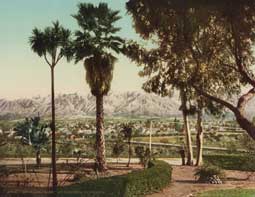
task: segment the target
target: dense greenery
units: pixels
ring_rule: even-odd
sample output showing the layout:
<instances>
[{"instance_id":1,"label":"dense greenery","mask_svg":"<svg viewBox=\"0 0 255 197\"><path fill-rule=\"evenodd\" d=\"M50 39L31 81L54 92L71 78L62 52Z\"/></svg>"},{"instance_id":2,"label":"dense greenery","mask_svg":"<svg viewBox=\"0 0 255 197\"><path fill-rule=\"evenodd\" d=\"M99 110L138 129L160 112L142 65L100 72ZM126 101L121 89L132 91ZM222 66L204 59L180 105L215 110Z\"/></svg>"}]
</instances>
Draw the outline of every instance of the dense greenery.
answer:
<instances>
[{"instance_id":1,"label":"dense greenery","mask_svg":"<svg viewBox=\"0 0 255 197\"><path fill-rule=\"evenodd\" d=\"M137 44L132 43L127 48L127 55L139 65L143 65L143 69L140 75L148 78L143 87L147 90L164 96L172 93L173 89L188 84L191 92L195 92L205 98L229 109L234 114L239 125L243 129L255 140L255 126L246 116L244 112L247 103L255 96L255 80L252 68L254 61L254 56L253 49L255 42L254 26L255 22L254 11L254 0L238 0L234 1L230 0L218 1L202 1L198 0L190 1L184 4L183 1L169 0L156 1L146 0L129 0L127 3L127 9L133 19L135 28L142 38L153 42L153 49L145 49ZM234 103L229 101L235 96L238 98L238 102ZM249 91L242 93L243 87L250 87Z\"/></svg>"},{"instance_id":2,"label":"dense greenery","mask_svg":"<svg viewBox=\"0 0 255 197\"><path fill-rule=\"evenodd\" d=\"M66 187L61 189L60 196L66 192L71 193L72 191L77 192L84 192L82 196L91 196L94 192L97 196L118 197L126 197L141 196L150 193L155 192L160 190L169 184L171 180L172 170L170 165L162 161L155 161L152 167L144 170L132 172L126 175L109 177L107 178L103 178L96 180L81 182L81 183Z\"/></svg>"}]
</instances>

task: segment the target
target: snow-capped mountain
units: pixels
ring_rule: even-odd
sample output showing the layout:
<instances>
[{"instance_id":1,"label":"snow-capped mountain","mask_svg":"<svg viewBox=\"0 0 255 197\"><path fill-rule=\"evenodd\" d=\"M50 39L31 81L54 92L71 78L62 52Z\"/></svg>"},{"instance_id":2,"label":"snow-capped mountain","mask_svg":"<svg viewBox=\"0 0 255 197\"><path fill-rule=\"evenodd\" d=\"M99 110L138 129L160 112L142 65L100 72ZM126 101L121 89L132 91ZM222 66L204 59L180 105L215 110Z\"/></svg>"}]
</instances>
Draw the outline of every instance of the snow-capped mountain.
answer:
<instances>
[{"instance_id":1,"label":"snow-capped mountain","mask_svg":"<svg viewBox=\"0 0 255 197\"><path fill-rule=\"evenodd\" d=\"M163 117L176 116L180 115L179 106L180 105L178 99L175 97L170 98L168 97L163 98L157 95L138 92L126 92L124 93L109 93L109 95L104 97L104 113L108 116L154 116ZM14 117L19 117L32 116L37 115L39 112L41 116L45 116L50 115L51 109L51 103L50 96L44 97L37 96L30 99L18 99L14 100L0 99L0 116L3 117L7 116L11 118ZM76 94L58 94L55 101L56 105L56 114L59 116L80 116L95 115L95 97L89 94L84 96L74 93Z\"/></svg>"},{"instance_id":2,"label":"snow-capped mountain","mask_svg":"<svg viewBox=\"0 0 255 197\"><path fill-rule=\"evenodd\" d=\"M114 93L112 92L104 97L104 112L106 116L116 116L120 117L131 116L169 117L179 116L182 114L179 110L180 102L177 96L171 97L172 98L166 97L163 98L154 94L150 94L138 92L134 92ZM42 116L49 116L51 112L51 100L50 96L43 97L40 96L31 98L11 100L4 99L0 99L0 119L9 119L29 117L39 114ZM95 97L90 94L82 96L76 93L72 94L58 94L55 99L56 109L56 113L58 117L88 116L94 116L96 108L95 103ZM254 117L255 111L255 98L248 103L246 110L246 115L250 118ZM227 114L233 118L233 114L231 112Z\"/></svg>"}]
</instances>

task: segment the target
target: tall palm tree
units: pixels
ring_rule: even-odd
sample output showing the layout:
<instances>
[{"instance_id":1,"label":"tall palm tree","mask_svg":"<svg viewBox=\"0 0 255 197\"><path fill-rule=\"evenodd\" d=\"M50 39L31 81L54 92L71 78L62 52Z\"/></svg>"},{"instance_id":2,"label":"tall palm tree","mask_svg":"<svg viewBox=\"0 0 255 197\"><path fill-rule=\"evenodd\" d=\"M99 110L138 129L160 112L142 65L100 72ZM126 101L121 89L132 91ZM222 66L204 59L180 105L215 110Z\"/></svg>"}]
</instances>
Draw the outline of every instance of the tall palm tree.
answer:
<instances>
[{"instance_id":1,"label":"tall palm tree","mask_svg":"<svg viewBox=\"0 0 255 197\"><path fill-rule=\"evenodd\" d=\"M51 122L52 138L52 175L53 179L52 184L53 191L57 191L57 183L56 160L56 154L55 131L56 131L55 124L55 102L54 79L54 69L58 62L65 56L68 58L68 50L70 43L71 32L60 25L58 21L54 22L52 27L47 27L43 30L37 29L39 28L34 28L32 32L32 36L28 39L32 50L34 52L45 59L46 63L49 65L51 73L51 112L52 118Z\"/></svg>"},{"instance_id":2,"label":"tall palm tree","mask_svg":"<svg viewBox=\"0 0 255 197\"><path fill-rule=\"evenodd\" d=\"M84 62L84 67L86 71L86 80L90 87L92 95L96 96L96 145L97 149L96 156L96 163L99 171L103 171L107 169L105 157L105 146L103 122L104 122L103 107L103 98L110 90L113 73L114 65L117 59L112 53L118 54L117 53L121 52L123 41L121 38L115 35L120 29L115 27L114 23L120 19L118 15L120 11L114 11L109 8L107 4L101 3L97 6L86 3L80 3L78 6L78 13L72 16L76 19L80 28L81 29L75 32L75 37L73 50L75 61L76 63L80 61Z\"/></svg>"}]
</instances>

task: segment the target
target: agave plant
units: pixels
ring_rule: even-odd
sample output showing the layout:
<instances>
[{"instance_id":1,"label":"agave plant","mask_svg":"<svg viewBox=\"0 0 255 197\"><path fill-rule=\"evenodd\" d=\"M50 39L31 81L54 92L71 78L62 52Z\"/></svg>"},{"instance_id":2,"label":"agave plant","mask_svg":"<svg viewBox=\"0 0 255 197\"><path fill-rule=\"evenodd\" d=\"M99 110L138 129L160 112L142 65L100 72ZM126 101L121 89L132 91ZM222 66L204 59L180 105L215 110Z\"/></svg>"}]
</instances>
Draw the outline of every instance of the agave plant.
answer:
<instances>
[{"instance_id":1,"label":"agave plant","mask_svg":"<svg viewBox=\"0 0 255 197\"><path fill-rule=\"evenodd\" d=\"M49 129L48 125L44 124L40 124L40 118L38 115L37 117L31 118L26 118L25 121L21 122L18 122L15 128L14 129L16 132L16 136L19 136L21 140L21 142L25 145L29 145L33 147L35 149L36 153L36 162L38 166L41 164L41 158L40 154L43 147L44 146L48 143L49 139Z\"/></svg>"}]
</instances>

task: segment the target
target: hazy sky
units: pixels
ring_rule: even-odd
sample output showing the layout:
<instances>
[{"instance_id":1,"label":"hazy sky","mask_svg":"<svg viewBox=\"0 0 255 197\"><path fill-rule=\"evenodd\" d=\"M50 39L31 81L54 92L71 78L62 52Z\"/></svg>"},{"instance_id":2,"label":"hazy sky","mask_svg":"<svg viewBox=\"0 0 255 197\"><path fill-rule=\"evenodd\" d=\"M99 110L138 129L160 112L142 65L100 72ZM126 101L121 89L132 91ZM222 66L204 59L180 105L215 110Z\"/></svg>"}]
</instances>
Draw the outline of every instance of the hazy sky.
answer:
<instances>
[{"instance_id":1,"label":"hazy sky","mask_svg":"<svg viewBox=\"0 0 255 197\"><path fill-rule=\"evenodd\" d=\"M90 2L96 4L103 1L97 0L11 0L1 1L0 12L0 65L1 69L0 76L0 98L9 98L30 97L40 95L48 95L50 92L50 70L44 60L32 52L28 43L28 39L31 35L31 31L35 27L43 28L50 25L52 21L59 20L62 25L73 30L78 28L74 19L69 15L77 13L77 4L80 2ZM72 93L76 92L84 94L90 92L85 80L85 72L81 62L76 65L63 60L56 66L56 93ZM115 66L114 77L112 84L112 90L115 91L141 90L141 86L143 81L138 75L139 68L133 63L123 56L119 56L119 60ZM126 14L125 5L126 0L105 0L111 8L120 10L122 18L117 25L122 28L120 35L126 38L139 39L132 27L132 21L130 16Z\"/></svg>"}]
</instances>

